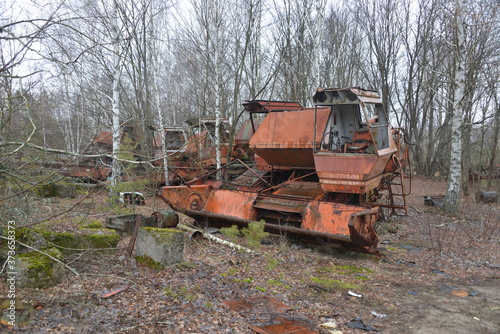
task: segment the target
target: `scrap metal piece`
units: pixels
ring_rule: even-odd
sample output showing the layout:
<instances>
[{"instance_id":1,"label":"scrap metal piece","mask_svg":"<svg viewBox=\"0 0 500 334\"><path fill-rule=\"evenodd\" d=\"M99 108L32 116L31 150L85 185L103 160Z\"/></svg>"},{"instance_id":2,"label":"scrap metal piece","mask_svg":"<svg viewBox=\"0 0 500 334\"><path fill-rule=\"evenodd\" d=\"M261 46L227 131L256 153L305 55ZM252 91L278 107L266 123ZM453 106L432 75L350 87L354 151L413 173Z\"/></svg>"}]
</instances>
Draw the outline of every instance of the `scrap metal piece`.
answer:
<instances>
[{"instance_id":1,"label":"scrap metal piece","mask_svg":"<svg viewBox=\"0 0 500 334\"><path fill-rule=\"evenodd\" d=\"M438 196L424 196L424 204L427 206L432 206L443 207L445 199L445 197L444 195L440 195Z\"/></svg>"},{"instance_id":2,"label":"scrap metal piece","mask_svg":"<svg viewBox=\"0 0 500 334\"><path fill-rule=\"evenodd\" d=\"M144 196L142 193L138 192L120 192L119 195L119 202L121 203L137 205L146 205L145 201Z\"/></svg>"},{"instance_id":3,"label":"scrap metal piece","mask_svg":"<svg viewBox=\"0 0 500 334\"><path fill-rule=\"evenodd\" d=\"M293 314L288 306L272 297L263 297L261 298L249 298L224 302L229 308L238 313L249 323L249 327L255 331L262 334L318 334L313 329L315 325L311 319L301 314Z\"/></svg>"}]
</instances>

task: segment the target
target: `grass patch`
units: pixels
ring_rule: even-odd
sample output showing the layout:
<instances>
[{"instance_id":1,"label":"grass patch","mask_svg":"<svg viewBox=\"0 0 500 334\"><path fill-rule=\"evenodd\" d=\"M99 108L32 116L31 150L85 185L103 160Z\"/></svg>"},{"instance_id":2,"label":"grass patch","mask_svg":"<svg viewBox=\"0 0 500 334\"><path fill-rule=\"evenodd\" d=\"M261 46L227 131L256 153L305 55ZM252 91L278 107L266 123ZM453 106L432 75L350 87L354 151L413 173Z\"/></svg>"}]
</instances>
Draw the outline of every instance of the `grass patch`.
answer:
<instances>
[{"instance_id":1,"label":"grass patch","mask_svg":"<svg viewBox=\"0 0 500 334\"><path fill-rule=\"evenodd\" d=\"M318 278L312 278L310 280L315 283L323 287L328 290L360 290L361 286L353 283L343 282L339 280L331 279L322 277Z\"/></svg>"}]
</instances>

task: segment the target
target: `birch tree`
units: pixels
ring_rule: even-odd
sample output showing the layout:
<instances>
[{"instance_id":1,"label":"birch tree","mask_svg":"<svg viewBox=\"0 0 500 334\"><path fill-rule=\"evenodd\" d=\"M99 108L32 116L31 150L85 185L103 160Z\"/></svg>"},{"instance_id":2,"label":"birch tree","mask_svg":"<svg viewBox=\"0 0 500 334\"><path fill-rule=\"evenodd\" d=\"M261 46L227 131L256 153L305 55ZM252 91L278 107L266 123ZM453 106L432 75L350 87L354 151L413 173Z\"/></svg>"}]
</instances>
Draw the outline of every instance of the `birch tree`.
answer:
<instances>
[{"instance_id":1,"label":"birch tree","mask_svg":"<svg viewBox=\"0 0 500 334\"><path fill-rule=\"evenodd\" d=\"M454 85L453 104L453 111L451 122L450 158L448 180L448 184L444 208L447 212L454 213L458 211L461 191L462 163L462 117L464 113L465 91L465 54L466 32L465 12L467 7L467 0L455 0L455 19L454 24L455 30L454 43L455 51L454 55L455 59L453 87Z\"/></svg>"},{"instance_id":2,"label":"birch tree","mask_svg":"<svg viewBox=\"0 0 500 334\"><path fill-rule=\"evenodd\" d=\"M112 156L113 158L111 174L111 182L110 182L112 191L114 191L120 179L121 167L118 159L118 155L120 151L121 138L120 123L120 86L121 70L122 66L121 61L120 38L120 30L118 24L118 5L115 0L113 2L112 20L111 25L113 41L112 40L113 48L113 77L112 100Z\"/></svg>"}]
</instances>

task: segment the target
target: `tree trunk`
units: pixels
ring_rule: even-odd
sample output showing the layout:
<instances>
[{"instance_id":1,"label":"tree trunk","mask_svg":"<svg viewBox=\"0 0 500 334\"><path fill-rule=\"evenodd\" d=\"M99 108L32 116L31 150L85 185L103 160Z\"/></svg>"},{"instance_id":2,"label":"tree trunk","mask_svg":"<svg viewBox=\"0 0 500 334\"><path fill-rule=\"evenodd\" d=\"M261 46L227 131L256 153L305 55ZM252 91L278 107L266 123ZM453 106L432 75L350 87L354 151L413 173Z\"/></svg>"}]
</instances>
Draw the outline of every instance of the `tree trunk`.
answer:
<instances>
[{"instance_id":1,"label":"tree trunk","mask_svg":"<svg viewBox=\"0 0 500 334\"><path fill-rule=\"evenodd\" d=\"M465 45L466 29L463 12L467 4L467 0L455 0L456 12L456 44L454 86L454 94L453 101L454 107L451 125L451 138L450 161L446 199L444 206L445 211L452 213L457 213L460 199L461 181L462 167L461 169L462 147L462 117L464 108L465 88Z\"/></svg>"},{"instance_id":2,"label":"tree trunk","mask_svg":"<svg viewBox=\"0 0 500 334\"><path fill-rule=\"evenodd\" d=\"M216 174L216 180L222 180L221 161L221 138L220 134L221 126L221 84L220 61L219 57L220 47L219 43L220 27L221 23L219 2L216 0L214 11L214 27L215 39L213 47L214 53L215 79L215 116L216 120L215 127L215 138L216 160L216 169L218 170Z\"/></svg>"},{"instance_id":3,"label":"tree trunk","mask_svg":"<svg viewBox=\"0 0 500 334\"><path fill-rule=\"evenodd\" d=\"M115 192L115 188L119 181L121 172L121 167L119 161L117 160L120 149L120 141L121 137L120 124L120 112L119 105L120 95L119 86L121 71L121 63L119 34L118 23L117 24L118 16L117 6L114 2L114 7L115 21L113 25L114 34L113 53L114 64L113 81L112 110L112 158L113 156L111 179L111 190L113 194Z\"/></svg>"}]
</instances>

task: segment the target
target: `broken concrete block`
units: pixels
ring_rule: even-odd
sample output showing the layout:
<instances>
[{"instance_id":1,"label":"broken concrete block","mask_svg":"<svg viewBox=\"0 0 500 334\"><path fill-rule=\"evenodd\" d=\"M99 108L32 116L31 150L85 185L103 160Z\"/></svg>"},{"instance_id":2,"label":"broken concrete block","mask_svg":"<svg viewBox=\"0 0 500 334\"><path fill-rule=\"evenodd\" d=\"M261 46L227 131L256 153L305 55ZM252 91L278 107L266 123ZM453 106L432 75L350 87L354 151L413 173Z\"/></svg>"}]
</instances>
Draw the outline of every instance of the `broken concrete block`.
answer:
<instances>
[{"instance_id":1,"label":"broken concrete block","mask_svg":"<svg viewBox=\"0 0 500 334\"><path fill-rule=\"evenodd\" d=\"M35 187L35 191L39 196L44 198L49 197L72 198L76 197L76 185L68 183L57 182L59 183L53 183L42 185Z\"/></svg>"},{"instance_id":2,"label":"broken concrete block","mask_svg":"<svg viewBox=\"0 0 500 334\"><path fill-rule=\"evenodd\" d=\"M178 263L183 262L184 240L184 236L183 232L177 230L161 228L141 227L139 231L136 243L136 256L145 259L150 259L162 267Z\"/></svg>"},{"instance_id":3,"label":"broken concrete block","mask_svg":"<svg viewBox=\"0 0 500 334\"><path fill-rule=\"evenodd\" d=\"M56 197L65 198L75 198L76 196L76 187L74 184L64 183L55 183L54 186L54 194Z\"/></svg>"},{"instance_id":4,"label":"broken concrete block","mask_svg":"<svg viewBox=\"0 0 500 334\"><path fill-rule=\"evenodd\" d=\"M37 252L31 252L22 254L16 257L16 285L21 288L25 287L36 288L47 288L55 285L61 282L64 276L64 266L45 255ZM42 251L58 259L62 259L62 254L58 249L54 248L49 248Z\"/></svg>"}]
</instances>

